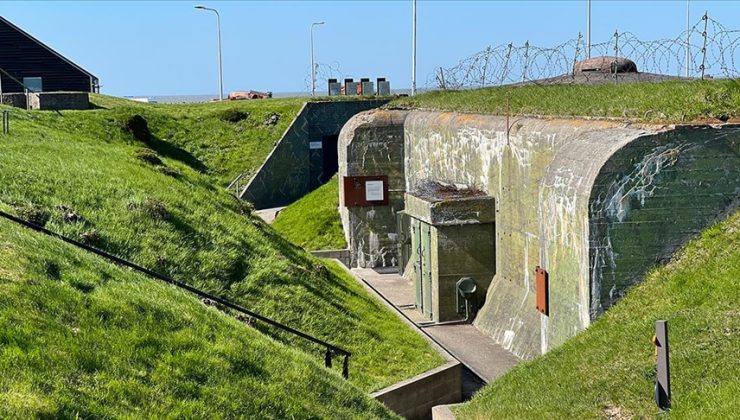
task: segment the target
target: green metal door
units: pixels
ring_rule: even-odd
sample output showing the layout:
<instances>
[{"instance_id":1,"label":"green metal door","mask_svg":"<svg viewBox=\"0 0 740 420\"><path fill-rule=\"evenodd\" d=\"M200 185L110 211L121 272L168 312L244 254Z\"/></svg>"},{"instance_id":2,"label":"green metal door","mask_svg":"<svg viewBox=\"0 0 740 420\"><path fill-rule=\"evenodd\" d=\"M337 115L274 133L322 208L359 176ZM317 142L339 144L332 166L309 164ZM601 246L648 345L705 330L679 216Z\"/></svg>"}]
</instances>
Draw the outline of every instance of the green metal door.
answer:
<instances>
[{"instance_id":1,"label":"green metal door","mask_svg":"<svg viewBox=\"0 0 740 420\"><path fill-rule=\"evenodd\" d=\"M432 319L432 268L431 225L421 222L421 251L422 257L422 291L423 295L422 302L422 312L427 318Z\"/></svg>"},{"instance_id":2,"label":"green metal door","mask_svg":"<svg viewBox=\"0 0 740 420\"><path fill-rule=\"evenodd\" d=\"M412 249L412 257L414 260L414 276L415 298L415 305L417 310L421 312L422 310L422 287L421 264L422 260L421 258L422 254L421 249L421 230L419 221L415 219L411 219L410 223L411 227Z\"/></svg>"},{"instance_id":3,"label":"green metal door","mask_svg":"<svg viewBox=\"0 0 740 420\"><path fill-rule=\"evenodd\" d=\"M412 240L410 222L410 217L402 211L396 212L397 232L398 271L400 275L403 275L412 253Z\"/></svg>"}]
</instances>

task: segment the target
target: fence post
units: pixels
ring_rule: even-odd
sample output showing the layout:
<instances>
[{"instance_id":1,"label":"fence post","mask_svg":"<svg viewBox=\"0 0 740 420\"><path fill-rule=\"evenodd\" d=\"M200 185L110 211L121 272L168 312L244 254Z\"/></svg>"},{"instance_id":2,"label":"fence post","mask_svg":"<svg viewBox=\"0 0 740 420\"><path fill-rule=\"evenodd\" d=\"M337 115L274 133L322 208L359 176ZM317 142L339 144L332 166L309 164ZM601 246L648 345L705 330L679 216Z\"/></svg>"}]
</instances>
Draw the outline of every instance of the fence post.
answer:
<instances>
[{"instance_id":1,"label":"fence post","mask_svg":"<svg viewBox=\"0 0 740 420\"><path fill-rule=\"evenodd\" d=\"M612 65L613 69L613 76L616 84L617 80L618 59L619 57L619 45L618 43L619 39L619 35L618 30L615 30L614 37L615 37L614 56L614 60Z\"/></svg>"},{"instance_id":2,"label":"fence post","mask_svg":"<svg viewBox=\"0 0 740 420\"><path fill-rule=\"evenodd\" d=\"M571 73L574 78L575 75L575 68L578 61L578 57L580 52L580 44L582 37L581 31L580 33L579 31L578 36L576 42L574 60L573 59L572 71Z\"/></svg>"},{"instance_id":3,"label":"fence post","mask_svg":"<svg viewBox=\"0 0 740 420\"><path fill-rule=\"evenodd\" d=\"M489 45L486 50L486 52L484 56L484 63L483 67L481 83L481 87L485 87L485 80L488 63L490 59L491 49Z\"/></svg>"},{"instance_id":4,"label":"fence post","mask_svg":"<svg viewBox=\"0 0 740 420\"><path fill-rule=\"evenodd\" d=\"M325 367L327 368L331 368L332 366L332 352L331 350L327 348L325 355Z\"/></svg>"},{"instance_id":5,"label":"fence post","mask_svg":"<svg viewBox=\"0 0 740 420\"><path fill-rule=\"evenodd\" d=\"M345 355L344 358L343 365L342 376L346 379L350 378L349 377L349 355Z\"/></svg>"},{"instance_id":6,"label":"fence post","mask_svg":"<svg viewBox=\"0 0 740 420\"><path fill-rule=\"evenodd\" d=\"M528 54L529 44L527 40L524 47L525 48L524 57L524 64L522 78L522 82L526 81L527 72L528 68Z\"/></svg>"},{"instance_id":7,"label":"fence post","mask_svg":"<svg viewBox=\"0 0 740 420\"><path fill-rule=\"evenodd\" d=\"M671 407L670 373L669 358L668 330L667 321L660 320L656 322L656 332L653 341L655 348L656 355L657 373L655 389L655 397L656 403L660 409L665 410Z\"/></svg>"},{"instance_id":8,"label":"fence post","mask_svg":"<svg viewBox=\"0 0 740 420\"><path fill-rule=\"evenodd\" d=\"M2 111L3 115L2 119L3 123L3 134L9 134L9 130L10 120L9 118L10 112L9 110L4 110Z\"/></svg>"},{"instance_id":9,"label":"fence post","mask_svg":"<svg viewBox=\"0 0 740 420\"><path fill-rule=\"evenodd\" d=\"M702 18L704 21L704 30L702 33L703 38L702 59L702 63L700 66L701 76L701 80L704 80L705 76L706 52L707 39L707 35L708 15L706 10Z\"/></svg>"},{"instance_id":10,"label":"fence post","mask_svg":"<svg viewBox=\"0 0 740 420\"><path fill-rule=\"evenodd\" d=\"M506 77L506 74L508 70L508 65L513 47L513 43L509 43L508 45L508 49L505 62L503 67L502 70L501 80L500 81L499 86L503 85L503 83Z\"/></svg>"}]
</instances>

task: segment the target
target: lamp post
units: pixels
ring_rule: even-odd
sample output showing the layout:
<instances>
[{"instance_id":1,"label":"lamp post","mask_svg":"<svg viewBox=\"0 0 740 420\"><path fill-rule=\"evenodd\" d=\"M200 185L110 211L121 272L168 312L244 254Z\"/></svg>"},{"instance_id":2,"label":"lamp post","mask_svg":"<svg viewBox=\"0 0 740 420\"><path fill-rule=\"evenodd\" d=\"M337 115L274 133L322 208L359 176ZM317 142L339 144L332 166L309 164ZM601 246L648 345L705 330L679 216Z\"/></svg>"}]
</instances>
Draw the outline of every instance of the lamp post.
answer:
<instances>
[{"instance_id":1,"label":"lamp post","mask_svg":"<svg viewBox=\"0 0 740 420\"><path fill-rule=\"evenodd\" d=\"M320 22L315 22L311 24L310 29L310 43L311 65L311 97L315 96L315 89L316 77L314 57L313 27L317 25L322 25L326 22L322 21Z\"/></svg>"},{"instance_id":2,"label":"lamp post","mask_svg":"<svg viewBox=\"0 0 740 420\"><path fill-rule=\"evenodd\" d=\"M412 0L412 75L411 92L411 96L414 96L416 93L416 13L416 9L417 7L416 0Z\"/></svg>"},{"instance_id":3,"label":"lamp post","mask_svg":"<svg viewBox=\"0 0 740 420\"><path fill-rule=\"evenodd\" d=\"M215 9L199 5L193 8L201 10L211 11L215 13L217 18L218 45L218 56L219 78L219 100L223 102L223 88L222 65L222 60L221 39L220 16L219 12Z\"/></svg>"}]
</instances>

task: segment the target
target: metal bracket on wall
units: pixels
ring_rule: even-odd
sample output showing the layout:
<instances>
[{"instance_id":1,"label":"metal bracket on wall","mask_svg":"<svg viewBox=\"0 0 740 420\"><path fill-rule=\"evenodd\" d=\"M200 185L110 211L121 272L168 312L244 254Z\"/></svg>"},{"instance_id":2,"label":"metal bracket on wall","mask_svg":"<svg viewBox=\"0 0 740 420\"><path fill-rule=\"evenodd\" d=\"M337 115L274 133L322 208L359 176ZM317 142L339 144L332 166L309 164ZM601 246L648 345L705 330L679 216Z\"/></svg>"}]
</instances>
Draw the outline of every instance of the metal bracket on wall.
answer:
<instances>
[{"instance_id":1,"label":"metal bracket on wall","mask_svg":"<svg viewBox=\"0 0 740 420\"><path fill-rule=\"evenodd\" d=\"M536 282L536 309L544 315L549 316L549 275L546 270L538 266L535 268Z\"/></svg>"}]
</instances>

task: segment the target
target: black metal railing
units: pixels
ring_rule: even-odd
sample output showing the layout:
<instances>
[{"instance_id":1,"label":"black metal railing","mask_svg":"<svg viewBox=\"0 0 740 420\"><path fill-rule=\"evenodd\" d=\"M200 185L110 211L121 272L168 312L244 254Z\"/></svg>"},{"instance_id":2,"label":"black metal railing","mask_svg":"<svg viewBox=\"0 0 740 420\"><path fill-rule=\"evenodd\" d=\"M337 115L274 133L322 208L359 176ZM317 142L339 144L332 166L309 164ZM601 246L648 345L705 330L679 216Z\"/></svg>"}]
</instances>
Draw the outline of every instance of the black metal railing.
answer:
<instances>
[{"instance_id":1,"label":"black metal railing","mask_svg":"<svg viewBox=\"0 0 740 420\"><path fill-rule=\"evenodd\" d=\"M119 265L124 266L192 293L204 299L208 299L221 305L294 335L321 346L325 347L324 359L325 367L332 368L332 360L334 356L343 356L342 375L345 379L349 377L349 360L351 352L276 321L265 316L249 310L218 296L206 292L162 274L156 272L114 255L80 242L19 218L10 214L0 211L0 217L4 218L25 227L62 241L97 255Z\"/></svg>"}]
</instances>

